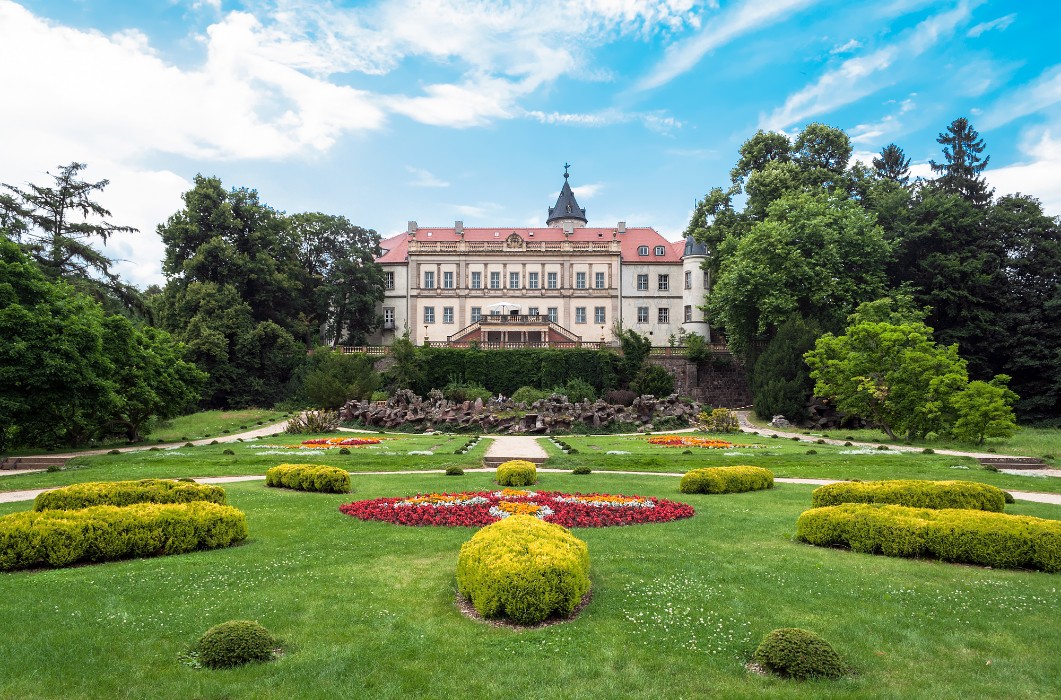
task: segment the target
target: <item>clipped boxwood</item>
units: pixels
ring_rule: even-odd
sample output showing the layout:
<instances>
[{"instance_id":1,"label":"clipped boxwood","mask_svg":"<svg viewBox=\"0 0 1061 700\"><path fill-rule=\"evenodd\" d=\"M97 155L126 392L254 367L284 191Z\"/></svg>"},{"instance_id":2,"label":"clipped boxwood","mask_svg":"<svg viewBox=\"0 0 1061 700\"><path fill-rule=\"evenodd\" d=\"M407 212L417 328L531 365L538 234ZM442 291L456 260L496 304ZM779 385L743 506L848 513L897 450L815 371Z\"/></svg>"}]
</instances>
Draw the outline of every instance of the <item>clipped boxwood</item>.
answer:
<instances>
[{"instance_id":1,"label":"clipped boxwood","mask_svg":"<svg viewBox=\"0 0 1061 700\"><path fill-rule=\"evenodd\" d=\"M532 462L524 460L510 460L500 464L497 468L496 473L496 480L499 485L506 486L523 486L535 484L537 481L536 465Z\"/></svg>"},{"instance_id":2,"label":"clipped boxwood","mask_svg":"<svg viewBox=\"0 0 1061 700\"><path fill-rule=\"evenodd\" d=\"M206 667L215 669L236 667L254 661L266 661L271 659L278 642L272 634L256 621L240 620L232 620L215 626L206 631L198 641L197 646L200 662Z\"/></svg>"},{"instance_id":3,"label":"clipped boxwood","mask_svg":"<svg viewBox=\"0 0 1061 700\"><path fill-rule=\"evenodd\" d=\"M1061 571L1061 521L966 509L921 509L895 505L850 503L806 510L797 521L797 539L814 545L850 547L853 551L900 557L922 557L1001 568L1025 568L1054 572Z\"/></svg>"},{"instance_id":4,"label":"clipped boxwood","mask_svg":"<svg viewBox=\"0 0 1061 700\"><path fill-rule=\"evenodd\" d=\"M228 546L248 537L245 515L236 508L205 501L194 501L189 503L171 504L140 503L122 507L106 505L74 510L23 511L0 518L0 571L43 566L63 567L81 561L107 561L125 558L173 554Z\"/></svg>"},{"instance_id":5,"label":"clipped boxwood","mask_svg":"<svg viewBox=\"0 0 1061 700\"><path fill-rule=\"evenodd\" d=\"M754 654L755 661L766 670L785 677L802 680L814 678L838 678L846 674L846 669L839 656L828 642L813 632L797 628L782 628L771 631L764 637Z\"/></svg>"},{"instance_id":6,"label":"clipped boxwood","mask_svg":"<svg viewBox=\"0 0 1061 700\"><path fill-rule=\"evenodd\" d=\"M73 510L102 505L124 506L139 503L184 503L196 501L207 501L223 505L227 502L224 489L215 485L198 484L194 482L169 479L144 479L133 481L103 482L92 482L77 484L44 492L37 496L34 503L34 511L54 510Z\"/></svg>"},{"instance_id":7,"label":"clipped boxwood","mask_svg":"<svg viewBox=\"0 0 1061 700\"><path fill-rule=\"evenodd\" d=\"M682 493L706 493L710 494L733 493L773 488L774 476L770 470L753 466L729 466L694 469L686 473L681 479L679 488Z\"/></svg>"},{"instance_id":8,"label":"clipped boxwood","mask_svg":"<svg viewBox=\"0 0 1061 700\"><path fill-rule=\"evenodd\" d=\"M990 485L969 481L886 480L865 482L842 482L823 486L812 492L812 506L816 508L847 503L876 503L900 505L917 508L944 508L967 509L1002 512L1005 504L1005 493L1000 489Z\"/></svg>"},{"instance_id":9,"label":"clipped boxwood","mask_svg":"<svg viewBox=\"0 0 1061 700\"><path fill-rule=\"evenodd\" d=\"M349 472L338 468L323 465L303 464L282 464L266 470L266 486L273 487L282 487L298 490L331 493L349 493L351 489L351 480Z\"/></svg>"},{"instance_id":10,"label":"clipped boxwood","mask_svg":"<svg viewBox=\"0 0 1061 700\"><path fill-rule=\"evenodd\" d=\"M553 616L568 617L590 588L588 546L565 528L528 515L513 515L483 528L461 547L457 567L458 592L470 599L476 610L486 618L504 617L520 624L535 624Z\"/></svg>"}]
</instances>

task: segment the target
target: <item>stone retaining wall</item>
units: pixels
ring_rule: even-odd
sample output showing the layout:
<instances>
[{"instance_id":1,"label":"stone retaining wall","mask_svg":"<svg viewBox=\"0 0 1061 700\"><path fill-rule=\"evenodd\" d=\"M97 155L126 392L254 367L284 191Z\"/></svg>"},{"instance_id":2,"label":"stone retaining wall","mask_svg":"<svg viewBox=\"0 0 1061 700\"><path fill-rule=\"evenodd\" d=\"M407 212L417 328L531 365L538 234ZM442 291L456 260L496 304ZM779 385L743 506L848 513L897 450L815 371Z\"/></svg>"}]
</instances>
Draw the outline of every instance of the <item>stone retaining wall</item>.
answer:
<instances>
[{"instance_id":1,"label":"stone retaining wall","mask_svg":"<svg viewBox=\"0 0 1061 700\"><path fill-rule=\"evenodd\" d=\"M683 396L687 396L706 406L736 408L752 405L752 398L747 373L743 363L731 354L714 353L711 360L698 363L691 362L681 356L650 356L646 361L664 367L675 379L675 391Z\"/></svg>"}]
</instances>

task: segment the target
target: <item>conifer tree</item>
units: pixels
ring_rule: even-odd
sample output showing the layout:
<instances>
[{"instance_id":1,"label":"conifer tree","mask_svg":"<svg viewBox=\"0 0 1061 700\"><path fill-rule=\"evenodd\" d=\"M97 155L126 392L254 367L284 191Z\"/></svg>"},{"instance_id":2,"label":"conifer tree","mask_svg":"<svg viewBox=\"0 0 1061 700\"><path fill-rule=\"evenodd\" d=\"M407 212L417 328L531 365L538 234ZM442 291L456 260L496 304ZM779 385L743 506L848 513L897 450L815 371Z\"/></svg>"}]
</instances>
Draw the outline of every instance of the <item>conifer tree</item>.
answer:
<instances>
[{"instance_id":1,"label":"conifer tree","mask_svg":"<svg viewBox=\"0 0 1061 700\"><path fill-rule=\"evenodd\" d=\"M906 157L903 149L894 143L889 143L872 161L876 174L879 178L893 181L905 186L909 183L909 172L910 158Z\"/></svg>"},{"instance_id":2,"label":"conifer tree","mask_svg":"<svg viewBox=\"0 0 1061 700\"><path fill-rule=\"evenodd\" d=\"M993 193L981 174L988 164L991 156L980 157L986 145L973 126L963 116L954 120L947 128L946 132L939 134L936 141L942 145L945 162L939 163L934 160L930 161L932 171L939 174L936 184L944 191L957 194L977 206L982 206L990 203Z\"/></svg>"}]
</instances>

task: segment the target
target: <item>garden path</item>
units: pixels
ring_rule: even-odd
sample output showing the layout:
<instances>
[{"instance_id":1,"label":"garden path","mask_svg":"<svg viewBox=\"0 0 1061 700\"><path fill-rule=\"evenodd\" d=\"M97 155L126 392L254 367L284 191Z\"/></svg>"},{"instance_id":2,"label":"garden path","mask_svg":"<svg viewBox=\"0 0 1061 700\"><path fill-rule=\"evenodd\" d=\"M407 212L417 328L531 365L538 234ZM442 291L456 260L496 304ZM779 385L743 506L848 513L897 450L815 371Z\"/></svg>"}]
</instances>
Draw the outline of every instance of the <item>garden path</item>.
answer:
<instances>
[{"instance_id":1,"label":"garden path","mask_svg":"<svg viewBox=\"0 0 1061 700\"><path fill-rule=\"evenodd\" d=\"M530 459L546 459L549 455L538 443L537 438L526 436L495 436L487 438L492 441L486 452L486 458L491 460Z\"/></svg>"}]
</instances>

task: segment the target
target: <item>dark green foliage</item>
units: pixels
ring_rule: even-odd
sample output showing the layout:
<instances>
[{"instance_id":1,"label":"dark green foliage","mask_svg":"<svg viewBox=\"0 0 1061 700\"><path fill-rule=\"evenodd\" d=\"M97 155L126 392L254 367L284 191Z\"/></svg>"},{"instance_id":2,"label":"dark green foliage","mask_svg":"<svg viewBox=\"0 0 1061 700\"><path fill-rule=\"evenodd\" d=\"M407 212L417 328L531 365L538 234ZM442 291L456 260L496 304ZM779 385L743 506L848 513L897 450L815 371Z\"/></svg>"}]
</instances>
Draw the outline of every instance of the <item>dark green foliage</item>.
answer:
<instances>
[{"instance_id":1,"label":"dark green foliage","mask_svg":"<svg viewBox=\"0 0 1061 700\"><path fill-rule=\"evenodd\" d=\"M132 557L164 555L229 546L248 537L245 515L234 507L203 501L172 504L140 503L121 507L105 505L76 510L23 511L0 518L0 571L43 566L63 567L82 561L107 561Z\"/></svg>"},{"instance_id":2,"label":"dark green foliage","mask_svg":"<svg viewBox=\"0 0 1061 700\"><path fill-rule=\"evenodd\" d=\"M225 448L222 452L222 454L227 456L231 456L235 455L235 452L231 449Z\"/></svg>"},{"instance_id":3,"label":"dark green foliage","mask_svg":"<svg viewBox=\"0 0 1061 700\"><path fill-rule=\"evenodd\" d=\"M314 408L339 409L349 400L367 400L381 383L381 378L374 368L374 359L362 354L345 354L318 348L308 359L301 371L304 375L302 396Z\"/></svg>"},{"instance_id":4,"label":"dark green foliage","mask_svg":"<svg viewBox=\"0 0 1061 700\"><path fill-rule=\"evenodd\" d=\"M643 365L651 350L652 344L650 339L631 330L620 329L618 336L622 352L622 356L618 363L619 375L619 384L624 387L629 385L641 371Z\"/></svg>"},{"instance_id":5,"label":"dark green foliage","mask_svg":"<svg viewBox=\"0 0 1061 700\"><path fill-rule=\"evenodd\" d=\"M343 447L339 449L339 454L344 456L352 454L349 448Z\"/></svg>"},{"instance_id":6,"label":"dark green foliage","mask_svg":"<svg viewBox=\"0 0 1061 700\"><path fill-rule=\"evenodd\" d=\"M562 386L555 387L552 393L557 393L568 397L569 402L578 403L584 401L588 401L592 402L596 400L597 396L593 386L579 378L575 377L570 379Z\"/></svg>"},{"instance_id":7,"label":"dark green foliage","mask_svg":"<svg viewBox=\"0 0 1061 700\"><path fill-rule=\"evenodd\" d=\"M990 203L993 192L988 186L981 174L990 161L990 156L980 157L986 145L969 121L963 117L953 120L945 132L939 134L936 141L942 145L945 162L939 163L934 160L930 161L932 171L940 175L934 184L943 191L957 194L974 205L981 206Z\"/></svg>"},{"instance_id":8,"label":"dark green foliage","mask_svg":"<svg viewBox=\"0 0 1061 700\"><path fill-rule=\"evenodd\" d=\"M1006 504L1013 504L1016 502L1014 496L1008 491L1003 491L1004 500Z\"/></svg>"},{"instance_id":9,"label":"dark green foliage","mask_svg":"<svg viewBox=\"0 0 1061 700\"><path fill-rule=\"evenodd\" d=\"M233 620L212 627L199 639L196 648L201 663L208 668L214 669L229 668L256 661L267 661L271 659L278 642L265 628L255 621Z\"/></svg>"},{"instance_id":10,"label":"dark green foliage","mask_svg":"<svg viewBox=\"0 0 1061 700\"><path fill-rule=\"evenodd\" d=\"M121 451L117 449L112 449L107 452L108 455L116 455L121 454Z\"/></svg>"},{"instance_id":11,"label":"dark green foliage","mask_svg":"<svg viewBox=\"0 0 1061 700\"><path fill-rule=\"evenodd\" d=\"M223 487L168 479L144 479L135 481L103 482L88 482L46 491L38 495L34 502L34 511L55 510L72 510L101 505L123 506L139 503L182 503L196 501L207 501L223 505L227 502Z\"/></svg>"},{"instance_id":12,"label":"dark green foliage","mask_svg":"<svg viewBox=\"0 0 1061 700\"><path fill-rule=\"evenodd\" d=\"M828 642L813 632L797 628L783 628L774 630L765 636L755 651L755 661L768 671L782 676L799 680L818 678L832 679L844 676L847 670L839 656Z\"/></svg>"},{"instance_id":13,"label":"dark green foliage","mask_svg":"<svg viewBox=\"0 0 1061 700\"><path fill-rule=\"evenodd\" d=\"M482 386L477 384L464 384L455 382L446 385L442 390L445 398L451 401L459 403L466 401L474 401L479 398L485 402L492 398L493 394L488 390Z\"/></svg>"},{"instance_id":14,"label":"dark green foliage","mask_svg":"<svg viewBox=\"0 0 1061 700\"><path fill-rule=\"evenodd\" d=\"M774 476L770 470L753 466L733 466L695 469L686 473L680 481L679 490L683 493L698 493L715 494L734 493L773 488Z\"/></svg>"},{"instance_id":15,"label":"dark green foliage","mask_svg":"<svg viewBox=\"0 0 1061 700\"><path fill-rule=\"evenodd\" d=\"M602 399L608 403L614 405L631 406L638 395L634 391L622 389L620 390L613 390L606 392L602 395Z\"/></svg>"},{"instance_id":16,"label":"dark green foliage","mask_svg":"<svg viewBox=\"0 0 1061 700\"><path fill-rule=\"evenodd\" d=\"M301 464L282 464L266 470L266 486L288 488L296 490L329 493L349 493L351 489L351 480L349 472L342 469L323 465Z\"/></svg>"},{"instance_id":17,"label":"dark green foliage","mask_svg":"<svg viewBox=\"0 0 1061 700\"><path fill-rule=\"evenodd\" d=\"M639 395L652 395L658 397L670 396L674 389L674 378L663 366L652 364L645 364L630 385L630 389Z\"/></svg>"},{"instance_id":18,"label":"dark green foliage","mask_svg":"<svg viewBox=\"0 0 1061 700\"><path fill-rule=\"evenodd\" d=\"M846 546L857 552L916 558L929 557L946 561L1002 568L1025 568L1054 572L1061 571L1061 521L975 510L951 509L920 509L894 505L848 503L805 511L797 521L797 539L818 546Z\"/></svg>"},{"instance_id":19,"label":"dark green foliage","mask_svg":"<svg viewBox=\"0 0 1061 700\"><path fill-rule=\"evenodd\" d=\"M451 465L446 468L445 473L448 476L464 476L464 470L460 467L453 465Z\"/></svg>"},{"instance_id":20,"label":"dark green foliage","mask_svg":"<svg viewBox=\"0 0 1061 700\"><path fill-rule=\"evenodd\" d=\"M865 482L842 482L819 487L812 494L812 506L816 508L847 503L884 503L919 508L942 508L969 509L999 512L1003 511L1005 500L1003 490L980 482L964 481L886 480Z\"/></svg>"},{"instance_id":21,"label":"dark green foliage","mask_svg":"<svg viewBox=\"0 0 1061 700\"><path fill-rule=\"evenodd\" d=\"M911 161L900 147L894 143L890 143L880 151L879 156L874 157L872 163L877 177L895 182L904 186L909 183L909 166Z\"/></svg>"},{"instance_id":22,"label":"dark green foliage","mask_svg":"<svg viewBox=\"0 0 1061 700\"><path fill-rule=\"evenodd\" d=\"M776 415L783 415L791 421L799 421L807 417L806 402L813 392L814 383L810 376L810 371L803 358L804 354L814 348L815 341L822 334L815 321L808 321L800 316L796 316L781 324L777 333L755 360L750 378L750 382L756 414L761 418L769 420Z\"/></svg>"},{"instance_id":23,"label":"dark green foliage","mask_svg":"<svg viewBox=\"0 0 1061 700\"><path fill-rule=\"evenodd\" d=\"M512 394L511 399L517 403L522 403L528 406L528 407L536 401L543 399L550 395L550 391L538 389L530 386L522 386L517 391Z\"/></svg>"},{"instance_id":24,"label":"dark green foliage","mask_svg":"<svg viewBox=\"0 0 1061 700\"><path fill-rule=\"evenodd\" d=\"M591 467L583 465L577 467L572 470L572 473L578 475L586 475L592 472Z\"/></svg>"},{"instance_id":25,"label":"dark green foliage","mask_svg":"<svg viewBox=\"0 0 1061 700\"><path fill-rule=\"evenodd\" d=\"M340 423L338 411L322 410L320 411L307 411L299 415L290 418L285 427L285 433L294 434L312 434L333 432L339 428Z\"/></svg>"}]
</instances>

